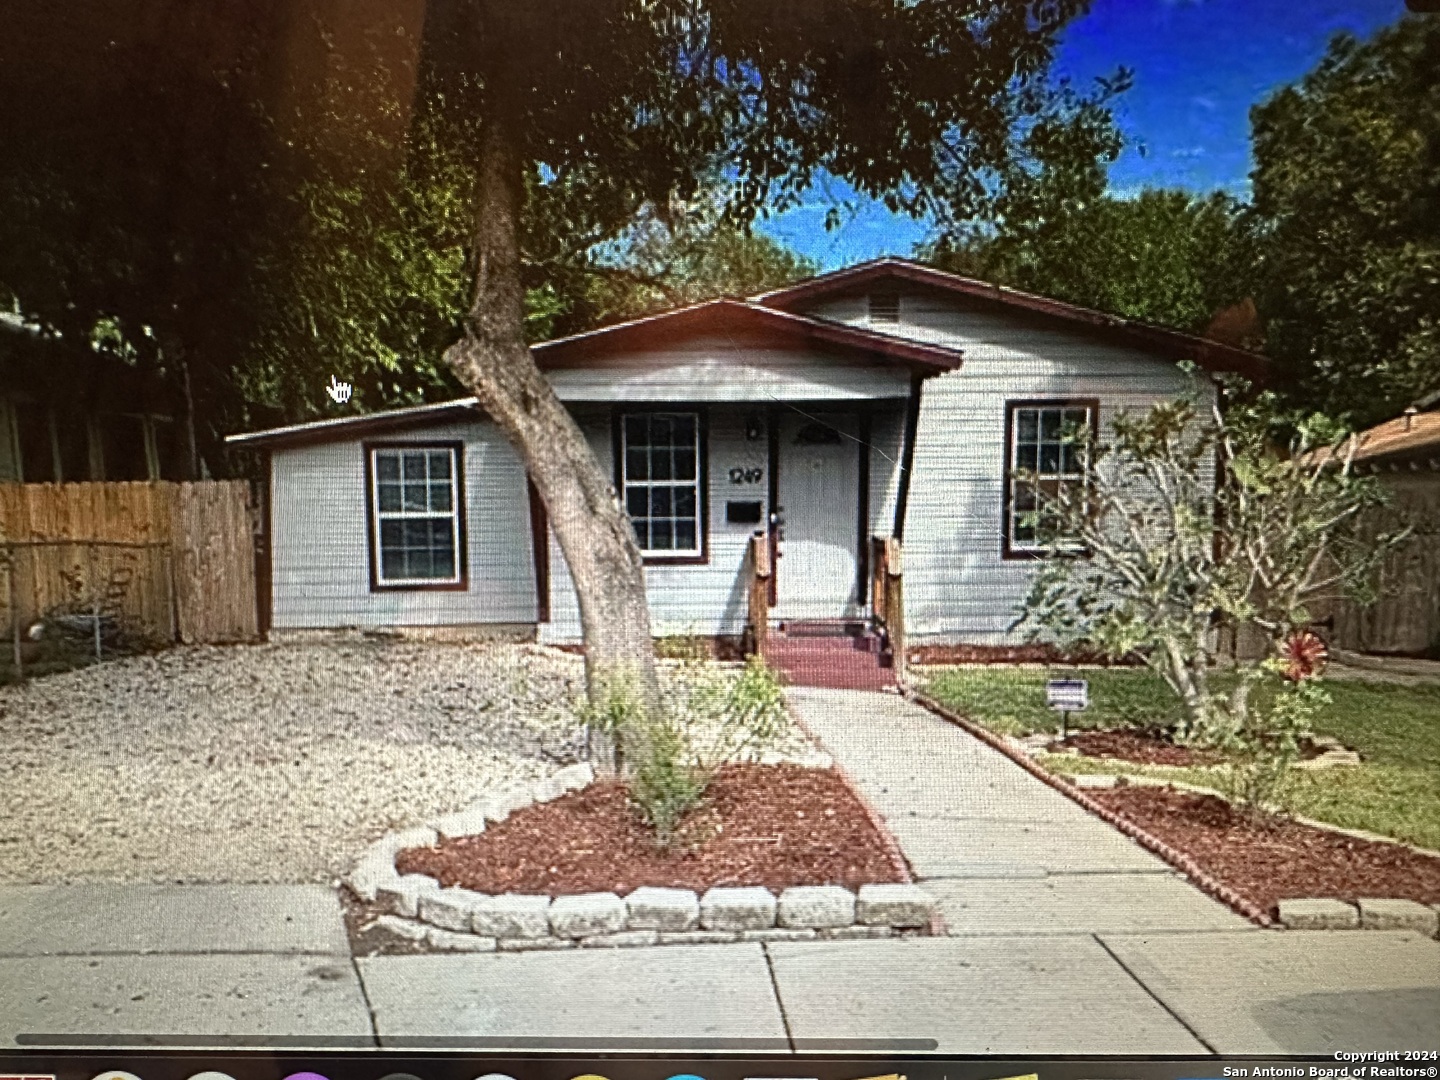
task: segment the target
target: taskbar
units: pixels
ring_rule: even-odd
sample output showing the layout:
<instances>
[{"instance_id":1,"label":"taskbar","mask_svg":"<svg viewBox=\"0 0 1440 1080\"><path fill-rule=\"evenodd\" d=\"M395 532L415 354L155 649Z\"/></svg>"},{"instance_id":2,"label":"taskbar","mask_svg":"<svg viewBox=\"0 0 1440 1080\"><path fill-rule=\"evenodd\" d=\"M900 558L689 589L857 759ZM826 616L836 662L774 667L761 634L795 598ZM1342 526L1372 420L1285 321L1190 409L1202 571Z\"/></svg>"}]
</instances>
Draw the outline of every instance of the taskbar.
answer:
<instances>
[{"instance_id":1,"label":"taskbar","mask_svg":"<svg viewBox=\"0 0 1440 1080\"><path fill-rule=\"evenodd\" d=\"M623 1039L587 1040L584 1053L555 1045L559 1040L535 1039L529 1046L510 1036L504 1048L436 1038L394 1046L361 1048L309 1038L304 1046L267 1043L264 1049L234 1045L201 1048L184 1044L183 1037L129 1036L129 1046L113 1036L86 1041L69 1035L63 1048L52 1042L42 1048L37 1035L31 1049L0 1050L0 1080L1273 1080L1436 1080L1437 1066L1435 1051L1354 1051L1311 1056L1020 1056L946 1055L927 1040L829 1040L830 1046L760 1046L740 1040L715 1040L717 1045L697 1045L693 1037L670 1049L647 1040L643 1052Z\"/></svg>"}]
</instances>

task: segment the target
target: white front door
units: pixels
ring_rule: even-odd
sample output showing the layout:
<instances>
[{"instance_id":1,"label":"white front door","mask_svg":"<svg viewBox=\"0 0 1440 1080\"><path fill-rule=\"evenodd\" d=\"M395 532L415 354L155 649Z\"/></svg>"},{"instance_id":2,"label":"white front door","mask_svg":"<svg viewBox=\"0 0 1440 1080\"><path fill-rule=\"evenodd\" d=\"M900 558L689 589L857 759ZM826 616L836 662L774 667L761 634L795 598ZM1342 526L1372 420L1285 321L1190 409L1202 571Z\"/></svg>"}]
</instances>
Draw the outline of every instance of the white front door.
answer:
<instances>
[{"instance_id":1,"label":"white front door","mask_svg":"<svg viewBox=\"0 0 1440 1080\"><path fill-rule=\"evenodd\" d=\"M777 473L780 528L776 569L776 604L773 615L781 620L840 619L857 614L857 562L860 444L857 438L858 425L853 414L814 413L813 418L784 412L779 419Z\"/></svg>"}]
</instances>

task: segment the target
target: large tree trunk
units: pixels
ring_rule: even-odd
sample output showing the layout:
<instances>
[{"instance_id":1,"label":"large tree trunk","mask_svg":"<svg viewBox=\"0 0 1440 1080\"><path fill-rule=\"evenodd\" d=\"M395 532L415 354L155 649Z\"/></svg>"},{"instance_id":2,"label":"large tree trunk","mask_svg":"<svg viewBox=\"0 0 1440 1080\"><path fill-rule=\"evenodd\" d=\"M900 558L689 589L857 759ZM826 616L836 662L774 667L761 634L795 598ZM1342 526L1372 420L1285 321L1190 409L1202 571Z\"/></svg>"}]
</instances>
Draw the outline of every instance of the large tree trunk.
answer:
<instances>
[{"instance_id":1,"label":"large tree trunk","mask_svg":"<svg viewBox=\"0 0 1440 1080\"><path fill-rule=\"evenodd\" d=\"M446 350L446 360L512 442L542 499L576 587L583 630L589 698L594 707L608 707L619 693L651 715L661 707L641 556L628 518L575 421L539 371L524 340L519 233L524 167L503 117L489 117L480 137L476 202L476 288L464 338Z\"/></svg>"}]
</instances>

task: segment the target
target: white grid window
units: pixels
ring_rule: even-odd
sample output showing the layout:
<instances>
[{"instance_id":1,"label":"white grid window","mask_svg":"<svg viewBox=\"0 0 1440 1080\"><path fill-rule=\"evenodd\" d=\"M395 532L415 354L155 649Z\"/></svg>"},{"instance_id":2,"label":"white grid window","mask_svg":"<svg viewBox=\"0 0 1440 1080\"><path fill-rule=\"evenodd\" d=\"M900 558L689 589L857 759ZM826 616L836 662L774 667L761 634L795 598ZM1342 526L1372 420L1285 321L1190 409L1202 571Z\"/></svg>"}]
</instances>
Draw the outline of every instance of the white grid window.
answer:
<instances>
[{"instance_id":1,"label":"white grid window","mask_svg":"<svg viewBox=\"0 0 1440 1080\"><path fill-rule=\"evenodd\" d=\"M1087 472L1093 417L1090 405L1063 403L1043 406L1016 405L1011 407L1010 434L1009 510L1007 524L1009 549L1017 551L1042 551L1064 537L1056 537L1056 525L1045 509L1061 495L1062 489L1083 486Z\"/></svg>"},{"instance_id":2,"label":"white grid window","mask_svg":"<svg viewBox=\"0 0 1440 1080\"><path fill-rule=\"evenodd\" d=\"M699 415L695 413L656 413L629 414L623 417L621 435L622 475L625 503L642 552L659 556L695 556L702 555L699 475L701 451Z\"/></svg>"},{"instance_id":3,"label":"white grid window","mask_svg":"<svg viewBox=\"0 0 1440 1080\"><path fill-rule=\"evenodd\" d=\"M372 506L377 584L389 586L458 584L461 580L458 464L454 448L411 447L372 450Z\"/></svg>"}]
</instances>

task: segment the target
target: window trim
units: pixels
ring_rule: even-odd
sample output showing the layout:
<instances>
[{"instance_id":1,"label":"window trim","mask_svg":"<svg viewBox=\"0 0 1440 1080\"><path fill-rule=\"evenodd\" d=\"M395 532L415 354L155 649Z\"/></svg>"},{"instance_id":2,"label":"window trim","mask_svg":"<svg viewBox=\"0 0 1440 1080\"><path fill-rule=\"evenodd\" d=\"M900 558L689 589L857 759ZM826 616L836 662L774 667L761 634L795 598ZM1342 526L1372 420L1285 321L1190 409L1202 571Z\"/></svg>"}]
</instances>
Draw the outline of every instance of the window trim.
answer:
<instances>
[{"instance_id":1,"label":"window trim","mask_svg":"<svg viewBox=\"0 0 1440 1080\"><path fill-rule=\"evenodd\" d=\"M614 481L622 510L628 519L624 472L624 420L628 415L692 413L697 419L697 530L700 552L667 555L642 551L644 565L706 565L710 562L709 453L709 411L701 404L666 403L652 405L628 405L612 408L612 457Z\"/></svg>"},{"instance_id":2,"label":"window trim","mask_svg":"<svg viewBox=\"0 0 1440 1080\"><path fill-rule=\"evenodd\" d=\"M412 442L362 442L364 466L367 545L369 557L369 580L371 593L406 592L463 592L469 590L467 527L468 507L466 502L464 476L465 444L460 440L427 440ZM449 451L452 455L452 477L453 481L457 579L444 581L421 581L385 582L380 577L380 560L378 494L375 472L375 453L385 451L396 452L413 451Z\"/></svg>"},{"instance_id":3,"label":"window trim","mask_svg":"<svg viewBox=\"0 0 1440 1080\"><path fill-rule=\"evenodd\" d=\"M1073 409L1084 408L1088 410L1091 445L1098 439L1100 399L1086 398L1010 399L1005 400L1004 457L1002 480L1001 558L1008 561L1032 560L1058 556L1083 554L1079 549L1058 551L1050 547L1014 547L1012 537L1012 475L1014 467L1015 414L1022 409Z\"/></svg>"}]
</instances>

